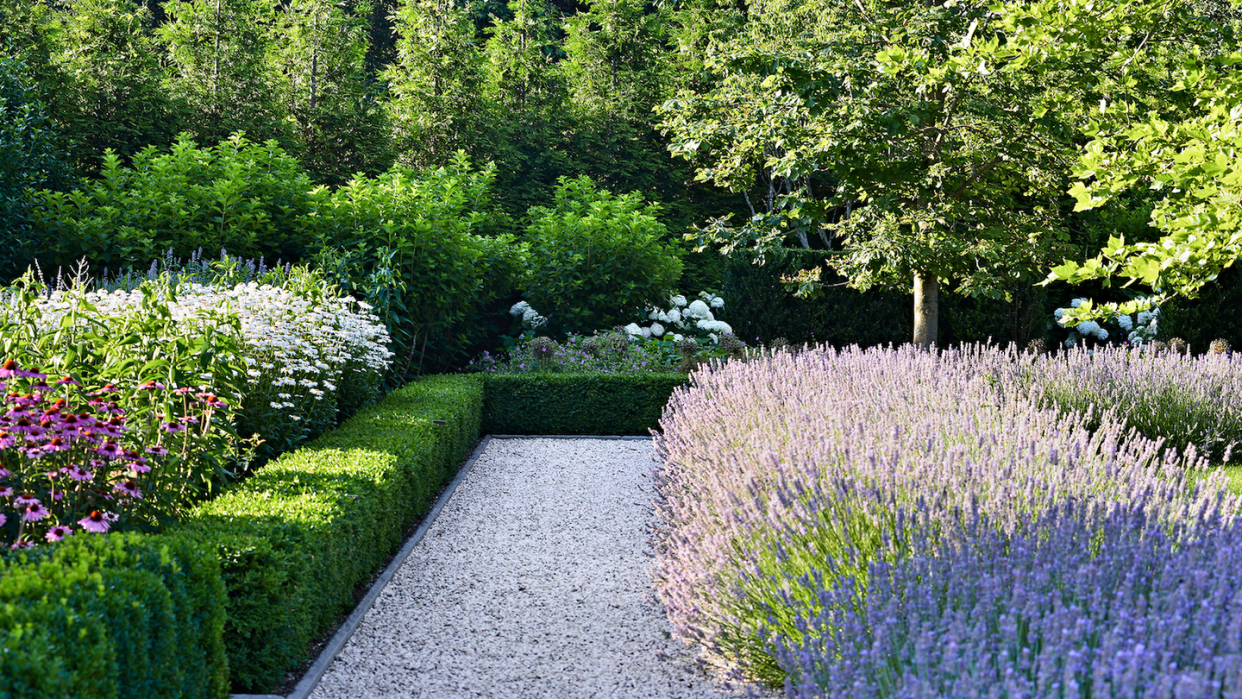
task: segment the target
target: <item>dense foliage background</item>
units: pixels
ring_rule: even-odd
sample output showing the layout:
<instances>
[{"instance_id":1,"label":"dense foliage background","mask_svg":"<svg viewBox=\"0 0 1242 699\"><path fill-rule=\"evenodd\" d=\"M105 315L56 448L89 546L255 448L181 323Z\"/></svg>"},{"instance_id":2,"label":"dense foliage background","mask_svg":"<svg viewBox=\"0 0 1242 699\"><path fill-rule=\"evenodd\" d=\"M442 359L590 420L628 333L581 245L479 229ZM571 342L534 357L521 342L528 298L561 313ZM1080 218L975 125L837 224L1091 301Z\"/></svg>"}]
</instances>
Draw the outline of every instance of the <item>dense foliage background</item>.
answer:
<instances>
[{"instance_id":1,"label":"dense foliage background","mask_svg":"<svg viewBox=\"0 0 1242 699\"><path fill-rule=\"evenodd\" d=\"M619 294L616 311L596 311L605 289L663 285L684 290L738 290L730 315L743 338L875 343L909 338L911 286L941 294L939 341L1063 339L1050 314L1076 296L1123 302L1135 296L1090 273L1064 272L1084 285L1032 290L1052 264L1093 258L1115 235L1140 246L1164 235L1165 195L1148 190L1144 172L1070 192L1084 147L1100 134L1120 134L1134 114L1178 120L1207 86L1225 95L1228 53L1237 49L1238 10L1224 0L1171 3L1112 0L1112 15L1046 2L993 14L979 2L907 7L900 3L828 3L805 0L94 0L0 0L0 223L14 243L0 252L0 273L10 280L36 259L49 272L85 257L95 268L144 267L171 248L177 257L197 251L322 264L342 285L387 313L402 367L447 367L490 345L509 323L503 310L519 298L545 299L552 330L585 329L569 310L609 323L633 320L624 305L654 300L652 288ZM1216 325L1207 312L1238 292L1238 274L1226 274L1176 304L1177 330L1202 349L1209 337L1242 343L1241 329ZM632 240L612 259L635 257L611 276L571 259L585 239ZM420 259L426 240L450 240L442 263ZM480 273L458 290L450 275L467 267ZM631 217L588 233L592 220ZM1063 23L1062 40L1049 44L1047 32Z\"/></svg>"}]
</instances>

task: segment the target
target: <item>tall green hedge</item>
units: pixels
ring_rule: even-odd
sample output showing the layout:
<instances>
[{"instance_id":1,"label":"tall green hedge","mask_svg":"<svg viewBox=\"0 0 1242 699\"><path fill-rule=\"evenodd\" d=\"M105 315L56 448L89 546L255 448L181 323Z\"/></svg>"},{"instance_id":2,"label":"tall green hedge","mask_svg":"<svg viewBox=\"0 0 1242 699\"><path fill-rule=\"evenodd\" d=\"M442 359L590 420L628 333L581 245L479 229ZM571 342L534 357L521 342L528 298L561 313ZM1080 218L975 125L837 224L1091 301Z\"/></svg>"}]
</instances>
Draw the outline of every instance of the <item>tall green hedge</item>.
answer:
<instances>
[{"instance_id":1,"label":"tall green hedge","mask_svg":"<svg viewBox=\"0 0 1242 699\"><path fill-rule=\"evenodd\" d=\"M315 636L331 626L353 603L352 593L399 547L404 530L428 511L444 482L452 476L478 440L483 397L481 382L475 376L433 376L417 381L360 412L337 429L265 466L249 479L198 508L184 524L184 529L216 549L228 598L224 636L234 691L265 692L277 685L285 673L304 658Z\"/></svg>"},{"instance_id":2,"label":"tall green hedge","mask_svg":"<svg viewBox=\"0 0 1242 699\"><path fill-rule=\"evenodd\" d=\"M77 535L61 543L13 555L3 562L0 577L0 697L59 698L216 698L228 696L227 662L222 641L226 596L214 552L190 536Z\"/></svg>"},{"instance_id":3,"label":"tall green hedge","mask_svg":"<svg viewBox=\"0 0 1242 699\"><path fill-rule=\"evenodd\" d=\"M821 342L836 346L901 344L911 341L913 324L913 295L909 290L872 290L864 293L844 286L844 279L825 271L824 280L830 285L818 298L797 299L781 284L781 277L792 275L800 269L824 265L823 251L786 250L781 254L770 256L764 265L755 265L746 253L733 255L726 264L721 294L726 300L726 319L738 337L752 343L757 339L764 344L780 336L796 345ZM1030 338L1043 336L1051 309L1044 308L1044 291L1032 283L1016 289L1011 301L964 297L953 293L940 295L939 335L942 346L964 342L1016 342L1023 346Z\"/></svg>"},{"instance_id":4,"label":"tall green hedge","mask_svg":"<svg viewBox=\"0 0 1242 699\"><path fill-rule=\"evenodd\" d=\"M647 435L649 429L655 429L673 389L688 382L687 375L678 373L629 375L527 373L523 374L484 374L483 432L492 434L599 435Z\"/></svg>"}]
</instances>

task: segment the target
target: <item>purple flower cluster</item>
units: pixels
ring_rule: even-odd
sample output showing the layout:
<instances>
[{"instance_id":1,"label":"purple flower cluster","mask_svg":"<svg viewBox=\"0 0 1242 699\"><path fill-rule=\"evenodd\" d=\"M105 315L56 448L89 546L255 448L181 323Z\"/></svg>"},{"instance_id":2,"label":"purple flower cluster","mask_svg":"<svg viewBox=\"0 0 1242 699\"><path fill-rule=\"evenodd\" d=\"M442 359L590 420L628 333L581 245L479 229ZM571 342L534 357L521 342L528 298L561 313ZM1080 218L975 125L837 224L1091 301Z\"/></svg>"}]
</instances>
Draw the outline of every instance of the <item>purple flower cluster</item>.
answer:
<instances>
[{"instance_id":1,"label":"purple flower cluster","mask_svg":"<svg viewBox=\"0 0 1242 699\"><path fill-rule=\"evenodd\" d=\"M1102 413L1107 410L1150 439L1162 438L1171 446L1184 450L1192 447L1214 461L1228 460L1232 448L1242 440L1242 355L1234 353L1210 354L1200 356L1116 346L1092 350L1078 349L1020 362L1029 389L1039 403L1066 411Z\"/></svg>"},{"instance_id":2,"label":"purple flower cluster","mask_svg":"<svg viewBox=\"0 0 1242 699\"><path fill-rule=\"evenodd\" d=\"M120 389L111 383L83 396L77 381L68 375L50 384L46 375L33 368L23 368L11 359L0 364L0 392L4 411L0 416L0 540L18 549L43 541L58 541L80 530L103 534L123 517L148 514L168 505L167 491L183 493L187 486L176 473L170 473L167 443L177 439L178 461L190 452L189 445L205 432L196 426L209 425L212 413L227 406L216 395L181 389L168 390L163 384L148 382L136 387L136 393L146 395L149 403L180 395L185 414L175 419L156 412L153 424L143 424L135 431L129 412L117 400ZM201 415L190 414L191 404Z\"/></svg>"},{"instance_id":3,"label":"purple flower cluster","mask_svg":"<svg viewBox=\"0 0 1242 699\"><path fill-rule=\"evenodd\" d=\"M1214 502L1191 523L1154 522L1143 502L1126 508L1089 500L1055 504L1045 515L1008 533L979 516L953 535L932 543L925 532L915 533L917 554L905 560L872 562L865 587L842 575L834 585L819 586L822 576L801 581L819 592L820 612L798 617L799 636L774 639L778 658L788 673L786 695L798 699L856 699L995 696L1015 699L1053 697L1230 697L1242 695L1242 532L1235 515Z\"/></svg>"},{"instance_id":4,"label":"purple flower cluster","mask_svg":"<svg viewBox=\"0 0 1242 699\"><path fill-rule=\"evenodd\" d=\"M1209 504L1238 508L1221 474L1200 475L1207 462L1134 435L1122 422L1106 414L1090 426L1080 414L1038 407L1016 378L1024 360L1012 352L980 347L930 353L908 347L899 349L782 351L745 362L730 362L693 374L691 386L673 394L656 445L665 464L658 474L658 591L679 637L699 644L706 658L772 684L783 683L786 670L773 650L775 638L792 650L806 647L808 619L831 618L840 611L823 608L822 591L840 585L868 589L873 564L898 562L937 551L977 519L1007 537L1065 502L1080 501L1137 511L1168 526L1194 521Z\"/></svg>"}]
</instances>

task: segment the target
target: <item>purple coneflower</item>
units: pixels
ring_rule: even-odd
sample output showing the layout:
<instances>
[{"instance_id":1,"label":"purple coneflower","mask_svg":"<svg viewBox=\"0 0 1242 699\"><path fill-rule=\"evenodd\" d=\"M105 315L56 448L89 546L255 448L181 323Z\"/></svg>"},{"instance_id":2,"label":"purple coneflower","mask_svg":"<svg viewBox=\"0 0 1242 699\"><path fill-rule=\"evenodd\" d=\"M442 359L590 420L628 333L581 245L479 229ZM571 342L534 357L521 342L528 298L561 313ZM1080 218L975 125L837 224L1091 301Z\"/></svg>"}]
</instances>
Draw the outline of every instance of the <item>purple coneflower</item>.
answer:
<instances>
[{"instance_id":1,"label":"purple coneflower","mask_svg":"<svg viewBox=\"0 0 1242 699\"><path fill-rule=\"evenodd\" d=\"M183 425L176 422L168 422L163 424L163 429L170 434L174 434L184 432L187 428Z\"/></svg>"},{"instance_id":2,"label":"purple coneflower","mask_svg":"<svg viewBox=\"0 0 1242 699\"><path fill-rule=\"evenodd\" d=\"M78 382L69 375L65 375L55 383L57 386L72 385L78 385Z\"/></svg>"},{"instance_id":3,"label":"purple coneflower","mask_svg":"<svg viewBox=\"0 0 1242 699\"><path fill-rule=\"evenodd\" d=\"M74 532L69 528L62 525L56 525L51 527L45 535L46 541L53 542L59 541L70 535Z\"/></svg>"},{"instance_id":4,"label":"purple coneflower","mask_svg":"<svg viewBox=\"0 0 1242 699\"><path fill-rule=\"evenodd\" d=\"M52 453L64 451L70 448L69 442L60 436L54 436L41 446L47 452Z\"/></svg>"},{"instance_id":5,"label":"purple coneflower","mask_svg":"<svg viewBox=\"0 0 1242 699\"><path fill-rule=\"evenodd\" d=\"M153 381L149 381L144 383L139 386L139 390L149 391L154 390L162 390L166 388L166 386L157 382Z\"/></svg>"},{"instance_id":6,"label":"purple coneflower","mask_svg":"<svg viewBox=\"0 0 1242 699\"><path fill-rule=\"evenodd\" d=\"M37 502L36 503L28 506L25 510L22 519L29 522L42 520L49 515L49 511L41 504Z\"/></svg>"},{"instance_id":7,"label":"purple coneflower","mask_svg":"<svg viewBox=\"0 0 1242 699\"><path fill-rule=\"evenodd\" d=\"M32 493L24 493L14 498L14 505L19 508L23 508L30 505L39 503L39 501Z\"/></svg>"},{"instance_id":8,"label":"purple coneflower","mask_svg":"<svg viewBox=\"0 0 1242 699\"><path fill-rule=\"evenodd\" d=\"M0 487L0 498L4 498L11 497L14 492L11 487L4 486L6 487Z\"/></svg>"},{"instance_id":9,"label":"purple coneflower","mask_svg":"<svg viewBox=\"0 0 1242 699\"><path fill-rule=\"evenodd\" d=\"M95 449L96 452L107 459L114 459L120 456L121 451L119 446L114 440L107 440L105 443Z\"/></svg>"},{"instance_id":10,"label":"purple coneflower","mask_svg":"<svg viewBox=\"0 0 1242 699\"><path fill-rule=\"evenodd\" d=\"M114 490L135 499L142 499L143 495L141 491L133 480L126 480L115 485Z\"/></svg>"},{"instance_id":11,"label":"purple coneflower","mask_svg":"<svg viewBox=\"0 0 1242 699\"><path fill-rule=\"evenodd\" d=\"M168 450L160 446L156 445L157 446L151 446L146 448L146 452L156 456L162 456L168 454Z\"/></svg>"},{"instance_id":12,"label":"purple coneflower","mask_svg":"<svg viewBox=\"0 0 1242 699\"><path fill-rule=\"evenodd\" d=\"M79 465L74 465L69 468L68 476L72 479L79 481L89 481L93 479L93 473Z\"/></svg>"},{"instance_id":13,"label":"purple coneflower","mask_svg":"<svg viewBox=\"0 0 1242 699\"><path fill-rule=\"evenodd\" d=\"M96 510L91 512L88 516L78 521L78 523L84 530L94 533L104 533L108 531L110 527L110 523L109 518L99 511Z\"/></svg>"},{"instance_id":14,"label":"purple coneflower","mask_svg":"<svg viewBox=\"0 0 1242 699\"><path fill-rule=\"evenodd\" d=\"M45 379L46 376L38 372L36 367L33 367L29 370L21 369L15 360L9 359L4 362L0 367L0 378L26 378Z\"/></svg>"}]
</instances>

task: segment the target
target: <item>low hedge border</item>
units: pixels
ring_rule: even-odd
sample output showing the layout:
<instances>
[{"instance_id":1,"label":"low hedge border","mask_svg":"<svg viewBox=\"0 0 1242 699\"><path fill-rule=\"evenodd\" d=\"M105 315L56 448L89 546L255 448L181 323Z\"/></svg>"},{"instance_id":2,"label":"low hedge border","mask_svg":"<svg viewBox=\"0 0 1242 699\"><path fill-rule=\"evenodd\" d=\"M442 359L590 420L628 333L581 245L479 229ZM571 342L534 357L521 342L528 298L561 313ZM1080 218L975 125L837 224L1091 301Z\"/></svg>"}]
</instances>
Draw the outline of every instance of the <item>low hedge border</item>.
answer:
<instances>
[{"instance_id":1,"label":"low hedge border","mask_svg":"<svg viewBox=\"0 0 1242 699\"><path fill-rule=\"evenodd\" d=\"M483 374L483 432L490 434L519 435L644 435L657 427L666 403L674 390L688 382L688 375L679 373L639 374L624 375L591 374L524 373L520 374Z\"/></svg>"},{"instance_id":2,"label":"low hedge border","mask_svg":"<svg viewBox=\"0 0 1242 699\"><path fill-rule=\"evenodd\" d=\"M429 509L439 490L467 456L479 437L483 392L479 379L472 376L431 376L405 386L376 405L365 408L340 427L265 466L252 477L196 509L183 524L183 530L216 550L228 598L224 636L233 691L267 692L277 685L287 671L303 660L314 637L331 626L352 603L353 590L368 579L400 545L403 532Z\"/></svg>"},{"instance_id":3,"label":"low hedge border","mask_svg":"<svg viewBox=\"0 0 1242 699\"><path fill-rule=\"evenodd\" d=\"M225 620L225 592L215 551L188 536L125 534L95 536L87 534L71 537L59 545L41 547L9 557L0 567L0 697L48 698L145 698L217 699L228 695L228 668L222 637Z\"/></svg>"}]
</instances>

